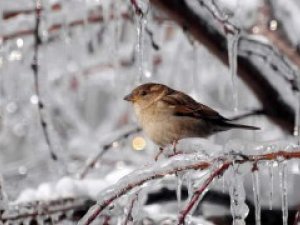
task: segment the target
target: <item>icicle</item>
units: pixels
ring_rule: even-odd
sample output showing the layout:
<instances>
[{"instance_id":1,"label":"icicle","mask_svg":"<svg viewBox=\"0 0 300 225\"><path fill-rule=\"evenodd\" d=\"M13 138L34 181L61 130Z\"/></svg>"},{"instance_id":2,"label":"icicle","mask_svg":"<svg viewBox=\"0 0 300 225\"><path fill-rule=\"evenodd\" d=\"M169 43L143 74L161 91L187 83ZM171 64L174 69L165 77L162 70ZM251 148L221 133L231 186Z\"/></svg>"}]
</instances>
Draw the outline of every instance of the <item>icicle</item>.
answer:
<instances>
[{"instance_id":1,"label":"icicle","mask_svg":"<svg viewBox=\"0 0 300 225\"><path fill-rule=\"evenodd\" d=\"M40 215L39 215L36 217L37 225L44 225L44 217Z\"/></svg>"},{"instance_id":2,"label":"icicle","mask_svg":"<svg viewBox=\"0 0 300 225\"><path fill-rule=\"evenodd\" d=\"M287 163L288 162L284 161L280 163L279 168L279 175L281 191L282 209L282 215L283 225L287 225L288 223L288 205L287 192L288 188L287 177Z\"/></svg>"},{"instance_id":3,"label":"icicle","mask_svg":"<svg viewBox=\"0 0 300 225\"><path fill-rule=\"evenodd\" d=\"M299 132L300 126L300 91L296 91L296 105L295 103L296 107L295 116L294 129L294 133L293 133L296 138L298 146L300 143L300 130Z\"/></svg>"},{"instance_id":4,"label":"icicle","mask_svg":"<svg viewBox=\"0 0 300 225\"><path fill-rule=\"evenodd\" d=\"M0 175L0 211L8 209L7 208L8 204L7 197L4 191L3 183L3 179L1 173Z\"/></svg>"},{"instance_id":5,"label":"icicle","mask_svg":"<svg viewBox=\"0 0 300 225\"><path fill-rule=\"evenodd\" d=\"M222 193L225 193L225 177L223 174L222 179Z\"/></svg>"},{"instance_id":6,"label":"icicle","mask_svg":"<svg viewBox=\"0 0 300 225\"><path fill-rule=\"evenodd\" d=\"M230 185L229 190L231 201L231 211L233 219L233 225L245 225L245 219L249 213L249 209L246 203L245 204L246 196L243 181L243 177L239 172L239 165L234 164L232 170L233 168L233 174Z\"/></svg>"},{"instance_id":7,"label":"icicle","mask_svg":"<svg viewBox=\"0 0 300 225\"><path fill-rule=\"evenodd\" d=\"M187 172L185 177L187 189L188 195L187 201L188 203L191 199L193 194L193 185L192 174L193 176L192 172Z\"/></svg>"},{"instance_id":8,"label":"icicle","mask_svg":"<svg viewBox=\"0 0 300 225\"><path fill-rule=\"evenodd\" d=\"M268 171L270 182L271 188L270 186L269 199L269 209L272 210L273 208L273 201L274 185L274 166L272 161L271 160L268 164Z\"/></svg>"},{"instance_id":9,"label":"icicle","mask_svg":"<svg viewBox=\"0 0 300 225\"><path fill-rule=\"evenodd\" d=\"M179 173L177 176L177 188L176 192L177 198L178 208L178 212L180 212L181 208L182 198L181 194L183 181L182 177Z\"/></svg>"},{"instance_id":10,"label":"icicle","mask_svg":"<svg viewBox=\"0 0 300 225\"><path fill-rule=\"evenodd\" d=\"M256 225L260 225L261 223L261 212L260 195L260 190L259 175L257 170L254 170L252 174L252 179L253 191L254 197L255 213L255 217Z\"/></svg>"},{"instance_id":11,"label":"icicle","mask_svg":"<svg viewBox=\"0 0 300 225\"><path fill-rule=\"evenodd\" d=\"M233 32L228 32L227 35L227 44L228 52L229 66L232 82L233 99L234 105L234 111L237 112L238 110L238 100L237 81L237 59L238 43L240 35L238 30L234 30Z\"/></svg>"},{"instance_id":12,"label":"icicle","mask_svg":"<svg viewBox=\"0 0 300 225\"><path fill-rule=\"evenodd\" d=\"M138 39L136 48L137 54L138 73L138 83L141 83L144 75L144 70L143 66L144 60L144 40L145 26L147 22L147 21L144 16L140 16L138 17L137 32L137 39Z\"/></svg>"},{"instance_id":13,"label":"icicle","mask_svg":"<svg viewBox=\"0 0 300 225\"><path fill-rule=\"evenodd\" d=\"M198 46L195 40L193 43L193 51L192 68L193 69L192 74L193 77L192 82L192 90L191 95L196 98L197 98L198 94L198 88L199 88L197 84L198 70Z\"/></svg>"}]
</instances>

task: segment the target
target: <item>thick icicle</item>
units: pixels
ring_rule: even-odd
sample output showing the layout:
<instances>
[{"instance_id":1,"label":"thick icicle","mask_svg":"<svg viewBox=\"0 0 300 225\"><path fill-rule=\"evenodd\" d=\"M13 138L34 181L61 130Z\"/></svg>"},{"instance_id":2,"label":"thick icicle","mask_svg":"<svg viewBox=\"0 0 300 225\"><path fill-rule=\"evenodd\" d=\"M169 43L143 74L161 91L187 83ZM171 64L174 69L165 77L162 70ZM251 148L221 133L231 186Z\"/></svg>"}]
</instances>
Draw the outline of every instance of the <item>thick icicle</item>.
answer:
<instances>
[{"instance_id":1,"label":"thick icicle","mask_svg":"<svg viewBox=\"0 0 300 225\"><path fill-rule=\"evenodd\" d=\"M237 81L237 54L239 37L240 35L238 30L234 30L233 32L228 32L227 35L227 42L228 54L229 66L232 82L233 99L234 105L234 107L233 108L236 113L238 110L238 100Z\"/></svg>"},{"instance_id":2,"label":"thick icicle","mask_svg":"<svg viewBox=\"0 0 300 225\"><path fill-rule=\"evenodd\" d=\"M0 175L0 211L5 210L7 208L8 204L7 197L4 191L3 183L3 179L1 173Z\"/></svg>"},{"instance_id":3,"label":"thick icicle","mask_svg":"<svg viewBox=\"0 0 300 225\"><path fill-rule=\"evenodd\" d=\"M245 219L249 213L249 209L246 203L245 204L246 196L243 181L243 176L240 174L239 169L239 165L233 165L233 174L232 178L230 182L229 190L231 201L231 211L233 219L233 225L245 225Z\"/></svg>"},{"instance_id":4,"label":"thick icicle","mask_svg":"<svg viewBox=\"0 0 300 225\"><path fill-rule=\"evenodd\" d=\"M144 59L144 40L145 26L147 22L146 17L144 16L138 16L137 33L137 40L138 38L136 49L137 55L138 73L138 83L141 83L144 75L144 65L143 67Z\"/></svg>"},{"instance_id":5,"label":"thick icicle","mask_svg":"<svg viewBox=\"0 0 300 225\"><path fill-rule=\"evenodd\" d=\"M177 188L176 192L177 198L178 208L178 212L180 212L181 208L182 196L181 194L183 181L183 177L179 174L177 176Z\"/></svg>"},{"instance_id":6,"label":"thick icicle","mask_svg":"<svg viewBox=\"0 0 300 225\"><path fill-rule=\"evenodd\" d=\"M271 184L269 195L269 209L272 210L273 208L273 201L274 185L274 164L271 160L268 164L268 173L270 181L270 186Z\"/></svg>"},{"instance_id":7,"label":"thick icicle","mask_svg":"<svg viewBox=\"0 0 300 225\"><path fill-rule=\"evenodd\" d=\"M252 174L252 179L253 191L254 197L255 213L255 217L256 225L261 225L261 212L260 195L260 188L259 177L258 170L254 170Z\"/></svg>"},{"instance_id":8,"label":"thick icicle","mask_svg":"<svg viewBox=\"0 0 300 225\"><path fill-rule=\"evenodd\" d=\"M279 164L279 175L281 191L282 209L282 215L283 225L287 225L288 223L288 203L287 192L288 188L287 177L287 163L288 162L284 161Z\"/></svg>"},{"instance_id":9,"label":"thick icicle","mask_svg":"<svg viewBox=\"0 0 300 225\"><path fill-rule=\"evenodd\" d=\"M297 91L296 94L296 105L295 103L296 107L295 114L294 131L294 136L296 137L296 141L299 146L300 142L300 131L299 133L300 125L300 91Z\"/></svg>"}]
</instances>

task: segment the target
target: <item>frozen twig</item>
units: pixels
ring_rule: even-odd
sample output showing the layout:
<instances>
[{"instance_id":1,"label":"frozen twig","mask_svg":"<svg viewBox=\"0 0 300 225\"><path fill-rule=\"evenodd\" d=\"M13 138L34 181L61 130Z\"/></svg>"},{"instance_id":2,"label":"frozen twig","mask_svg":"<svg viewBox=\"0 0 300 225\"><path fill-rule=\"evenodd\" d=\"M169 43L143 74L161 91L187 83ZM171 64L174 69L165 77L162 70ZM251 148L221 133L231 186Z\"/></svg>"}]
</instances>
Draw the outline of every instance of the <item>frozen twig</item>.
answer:
<instances>
[{"instance_id":1,"label":"frozen twig","mask_svg":"<svg viewBox=\"0 0 300 225\"><path fill-rule=\"evenodd\" d=\"M125 129L124 133L123 133L112 141L105 145L101 146L101 150L91 159L89 160L82 170L78 175L79 178L82 179L86 176L91 169L94 168L94 167L98 160L99 161L108 150L112 148L115 142L118 142L124 139L126 139L131 135L137 133L141 131L141 128L137 127L138 128L130 129L131 130Z\"/></svg>"},{"instance_id":2,"label":"frozen twig","mask_svg":"<svg viewBox=\"0 0 300 225\"><path fill-rule=\"evenodd\" d=\"M45 106L41 99L39 81L39 46L42 44L41 39L39 34L39 30L41 15L41 4L40 0L36 0L35 19L36 22L34 32L34 51L32 67L34 78L34 83L35 93L38 100L38 110L40 121L40 122L45 140L49 149L51 157L53 160L57 160L57 156L54 151L50 139L46 121L42 112Z\"/></svg>"},{"instance_id":3,"label":"frozen twig","mask_svg":"<svg viewBox=\"0 0 300 225\"><path fill-rule=\"evenodd\" d=\"M159 162L149 167L134 171L134 172L126 176L114 185L101 192L100 199L97 204L92 207L87 214L83 217L79 223L81 225L90 225L101 213L104 210L113 202L135 188L139 187L150 180L159 179L171 174L175 174L179 172L191 170L202 170L209 169L213 166L215 162L219 162L220 166L210 174L209 178L207 178L192 198L190 202L187 203L187 207L181 212L180 220L184 221L184 218L189 212L202 193L206 190L211 182L217 177L222 176L225 171L234 163L236 164L253 163L255 164L260 161L265 161L286 160L300 158L300 149L294 149L293 152L283 151L279 151L271 153L258 155L246 155L240 158L237 154L231 155L221 156L211 160L207 161L204 160L196 154L175 156L163 162Z\"/></svg>"},{"instance_id":4,"label":"frozen twig","mask_svg":"<svg viewBox=\"0 0 300 225\"><path fill-rule=\"evenodd\" d=\"M35 32L34 29L29 28L23 29L20 26L20 29L11 32L3 35L3 41L6 41L20 37L29 36L34 35ZM89 14L86 20L90 24L96 24L104 22L103 14L104 13L100 12L96 14L94 13ZM58 22L49 27L47 31L51 34L59 32L63 27L63 23ZM70 28L84 26L85 20L86 19L74 19L76 20L71 20L69 23ZM123 20L128 20L130 16L129 16L128 12L122 12L121 16ZM28 12L17 12L12 15L15 16L20 15ZM115 18L115 15L111 14L110 17L111 21ZM53 12L57 10L60 9L61 6L59 5L58 9L50 11ZM36 11L35 10L31 10L27 13L31 13ZM5 19L9 19L9 17L7 18L3 18ZM42 8L39 10L42 11Z\"/></svg>"},{"instance_id":5,"label":"frozen twig","mask_svg":"<svg viewBox=\"0 0 300 225\"><path fill-rule=\"evenodd\" d=\"M136 14L137 15L141 17L144 17L144 12L143 11L139 6L137 2L137 0L130 0L134 10Z\"/></svg>"},{"instance_id":6,"label":"frozen twig","mask_svg":"<svg viewBox=\"0 0 300 225\"><path fill-rule=\"evenodd\" d=\"M239 29L236 25L229 21L229 17L224 13L222 11L219 7L215 2L214 0L198 0L198 3L203 7L207 9L214 18L215 19L223 25L225 33L232 33L230 34L240 33L240 27Z\"/></svg>"},{"instance_id":7,"label":"frozen twig","mask_svg":"<svg viewBox=\"0 0 300 225\"><path fill-rule=\"evenodd\" d=\"M207 178L199 188L199 189L195 191L191 199L188 203L187 205L181 212L178 219L178 224L184 224L185 218L192 209L197 202L200 197L209 186L216 177L220 176L228 169L231 164L232 166L232 161L230 162L226 162L219 167L219 168L212 172L208 178Z\"/></svg>"},{"instance_id":8,"label":"frozen twig","mask_svg":"<svg viewBox=\"0 0 300 225\"><path fill-rule=\"evenodd\" d=\"M134 205L138 199L138 191L134 196L132 200L131 201L126 217L124 223L124 225L127 225L130 220L131 222L132 218L132 212Z\"/></svg>"},{"instance_id":9,"label":"frozen twig","mask_svg":"<svg viewBox=\"0 0 300 225\"><path fill-rule=\"evenodd\" d=\"M66 198L64 199L56 200L44 202L42 201L31 202L22 204L15 205L11 205L9 209L5 210L2 215L1 222L14 223L12 222L17 221L34 220L38 216L48 216L60 214L61 218L66 218L69 212L86 210L92 203L84 199L70 199ZM72 218L67 218L70 219Z\"/></svg>"}]
</instances>

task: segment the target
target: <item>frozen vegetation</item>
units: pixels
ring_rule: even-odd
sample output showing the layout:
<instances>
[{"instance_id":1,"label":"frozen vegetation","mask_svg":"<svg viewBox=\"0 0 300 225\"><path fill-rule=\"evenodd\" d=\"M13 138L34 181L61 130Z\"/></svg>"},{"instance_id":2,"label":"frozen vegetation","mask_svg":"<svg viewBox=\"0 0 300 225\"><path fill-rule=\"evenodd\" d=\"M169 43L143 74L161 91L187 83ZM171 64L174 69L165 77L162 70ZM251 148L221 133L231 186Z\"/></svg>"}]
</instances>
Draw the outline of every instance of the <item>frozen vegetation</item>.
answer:
<instances>
[{"instance_id":1,"label":"frozen vegetation","mask_svg":"<svg viewBox=\"0 0 300 225\"><path fill-rule=\"evenodd\" d=\"M272 224L262 218L266 211L276 219L279 214L278 224L298 224L299 217L300 155L300 86L300 47L299 0L125 0L68 0L1 0L0 6L0 224L120 224L235 224ZM171 145L155 160L159 149L140 130L131 108L123 99L124 95L138 84L151 81L163 83L187 93L199 101L215 109L225 116L246 124L261 127L260 131L243 131L235 130L217 134L207 139L190 139L180 141L177 147L182 154L172 155ZM210 201L208 195L214 196Z\"/></svg>"}]
</instances>

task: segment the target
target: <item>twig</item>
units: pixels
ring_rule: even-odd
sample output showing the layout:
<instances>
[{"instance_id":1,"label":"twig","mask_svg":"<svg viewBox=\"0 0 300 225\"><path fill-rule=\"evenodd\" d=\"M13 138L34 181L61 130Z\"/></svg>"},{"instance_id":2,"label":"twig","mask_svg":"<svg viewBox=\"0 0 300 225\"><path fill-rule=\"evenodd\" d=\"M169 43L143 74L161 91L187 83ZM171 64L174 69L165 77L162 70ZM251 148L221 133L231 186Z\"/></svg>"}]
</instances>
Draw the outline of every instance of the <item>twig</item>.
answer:
<instances>
[{"instance_id":1,"label":"twig","mask_svg":"<svg viewBox=\"0 0 300 225\"><path fill-rule=\"evenodd\" d=\"M17 31L4 35L3 36L3 41L8 41L8 40L24 36L34 35L34 29L29 29L21 29ZM90 24L96 24L104 21L103 18L103 14L98 14L100 15L89 15L87 19L87 22ZM70 21L69 25L70 27L74 27L83 26L86 21L83 19L79 19L71 21ZM49 33L56 32L63 28L63 24L61 23L57 23L48 28L48 31ZM121 15L124 20L125 20L129 18L129 16L127 12L125 12ZM115 15L111 15L109 19L113 19Z\"/></svg>"},{"instance_id":2,"label":"twig","mask_svg":"<svg viewBox=\"0 0 300 225\"><path fill-rule=\"evenodd\" d=\"M130 0L134 10L136 14L137 15L141 17L144 17L144 13L140 7L139 8L138 4L136 0Z\"/></svg>"},{"instance_id":3,"label":"twig","mask_svg":"<svg viewBox=\"0 0 300 225\"><path fill-rule=\"evenodd\" d=\"M156 162L152 167L138 170L126 176L113 186L101 192L100 199L96 205L90 209L88 213L83 217L79 223L81 225L90 225L101 213L105 209L114 201L130 191L131 190L142 185L148 181L162 178L167 175L174 174L178 172L192 170L200 170L209 169L216 161L223 162L219 169L215 170L199 189L195 197L193 197L193 202L197 200L203 191L206 190L213 178L220 176L225 172L234 161L235 164L254 163L261 161L276 160L286 160L300 158L300 149L295 149L293 152L281 151L265 154L257 155L248 155L240 159L236 159L236 155L230 155L218 157L210 161L203 161L195 154L177 156L169 159L158 166ZM192 207L189 205L194 203L189 203L188 208Z\"/></svg>"},{"instance_id":4,"label":"twig","mask_svg":"<svg viewBox=\"0 0 300 225\"><path fill-rule=\"evenodd\" d=\"M98 161L99 161L108 150L112 148L114 143L120 141L124 139L126 139L131 135L137 133L141 131L141 128L137 127L128 131L129 130L124 131L126 132L120 135L120 136L116 138L112 141L102 146L100 151L98 152L96 156L95 156L90 160L88 162L83 168L79 175L78 174L79 179L82 179L88 174L89 170L93 168L97 162Z\"/></svg>"},{"instance_id":5,"label":"twig","mask_svg":"<svg viewBox=\"0 0 300 225\"><path fill-rule=\"evenodd\" d=\"M138 195L139 193L137 192L131 201L131 203L129 207L128 212L125 219L124 224L125 225L129 224L127 223L132 220L132 211L135 203L138 199Z\"/></svg>"},{"instance_id":6,"label":"twig","mask_svg":"<svg viewBox=\"0 0 300 225\"><path fill-rule=\"evenodd\" d=\"M151 29L147 26L146 25L145 30L146 32L149 36L151 43L152 46L154 50L158 51L160 48L158 44L154 41L154 35L152 30L149 30Z\"/></svg>"},{"instance_id":7,"label":"twig","mask_svg":"<svg viewBox=\"0 0 300 225\"><path fill-rule=\"evenodd\" d=\"M11 205L11 209L4 211L0 223L10 222L23 220L32 218L33 219L39 216L44 216L59 213L63 214L62 215L66 214L70 211L75 210L82 210L86 209L91 206L92 202L84 199L78 199L64 198L66 199L54 200L46 202L40 201L32 202L16 205Z\"/></svg>"},{"instance_id":8,"label":"twig","mask_svg":"<svg viewBox=\"0 0 300 225\"><path fill-rule=\"evenodd\" d=\"M222 11L219 7L215 2L214 0L208 0L210 1L204 0L198 0L198 3L203 7L207 9L214 18L215 19L223 25L225 33L229 33L233 34L240 33L240 28L238 27L234 24L229 21L229 17L225 14Z\"/></svg>"},{"instance_id":9,"label":"twig","mask_svg":"<svg viewBox=\"0 0 300 225\"><path fill-rule=\"evenodd\" d=\"M41 99L40 93L39 78L39 47L42 43L39 34L40 19L41 11L41 4L40 0L36 0L36 6L35 10L36 22L34 32L34 51L32 67L34 78L34 85L35 91L38 101L38 112L43 133L46 143L50 152L51 157L53 160L57 160L57 156L53 150L53 148L50 141L49 133L47 128L47 124L42 111L43 110L45 106Z\"/></svg>"},{"instance_id":10,"label":"twig","mask_svg":"<svg viewBox=\"0 0 300 225\"><path fill-rule=\"evenodd\" d=\"M197 202L200 197L208 187L215 178L223 174L225 170L227 170L232 164L232 162L227 162L229 163L224 163L221 167L217 169L211 174L210 175L199 188L199 189L195 191L191 199L185 208L185 209L180 212L180 215L178 219L178 225L183 224L186 216L192 209Z\"/></svg>"}]
</instances>

